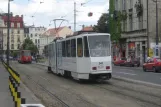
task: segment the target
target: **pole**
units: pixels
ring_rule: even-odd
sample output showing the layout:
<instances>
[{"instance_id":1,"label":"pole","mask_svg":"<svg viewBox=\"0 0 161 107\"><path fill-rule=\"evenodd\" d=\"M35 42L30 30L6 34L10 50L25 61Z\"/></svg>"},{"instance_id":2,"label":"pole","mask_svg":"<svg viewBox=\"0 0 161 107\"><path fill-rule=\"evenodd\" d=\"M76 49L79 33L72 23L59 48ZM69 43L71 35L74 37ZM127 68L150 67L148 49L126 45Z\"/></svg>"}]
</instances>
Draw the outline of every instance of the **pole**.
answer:
<instances>
[{"instance_id":1,"label":"pole","mask_svg":"<svg viewBox=\"0 0 161 107\"><path fill-rule=\"evenodd\" d=\"M156 1L156 47L158 44L158 38L159 40L158 35L158 11L157 0ZM158 56L158 48L157 50L158 46L156 49L156 56Z\"/></svg>"},{"instance_id":2,"label":"pole","mask_svg":"<svg viewBox=\"0 0 161 107\"><path fill-rule=\"evenodd\" d=\"M74 2L74 32L76 32L76 2Z\"/></svg>"},{"instance_id":3,"label":"pole","mask_svg":"<svg viewBox=\"0 0 161 107\"><path fill-rule=\"evenodd\" d=\"M149 7L148 5L149 1L148 3L149 0L147 0L147 58L149 55L149 23L148 19L149 15L148 12L149 8L148 10Z\"/></svg>"},{"instance_id":4,"label":"pole","mask_svg":"<svg viewBox=\"0 0 161 107\"><path fill-rule=\"evenodd\" d=\"M8 24L7 29L7 35L8 33L7 38L7 63L9 66L9 49L10 51L9 46L9 37L10 33L9 35L10 31L9 33L10 27L10 0L8 0L8 19L7 23L8 21L7 26Z\"/></svg>"}]
</instances>

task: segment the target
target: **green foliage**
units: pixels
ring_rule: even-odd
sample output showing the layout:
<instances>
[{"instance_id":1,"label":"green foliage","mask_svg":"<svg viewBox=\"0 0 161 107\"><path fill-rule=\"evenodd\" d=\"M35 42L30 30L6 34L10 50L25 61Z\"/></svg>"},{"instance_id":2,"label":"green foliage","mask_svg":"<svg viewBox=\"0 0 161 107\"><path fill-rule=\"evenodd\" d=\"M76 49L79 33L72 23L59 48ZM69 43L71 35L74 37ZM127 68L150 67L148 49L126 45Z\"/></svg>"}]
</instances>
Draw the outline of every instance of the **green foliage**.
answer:
<instances>
[{"instance_id":1,"label":"green foliage","mask_svg":"<svg viewBox=\"0 0 161 107\"><path fill-rule=\"evenodd\" d=\"M27 50L31 50L32 53L37 53L38 51L38 49L36 45L34 45L34 44L30 38L26 38L23 43L22 45L22 49Z\"/></svg>"},{"instance_id":2,"label":"green foliage","mask_svg":"<svg viewBox=\"0 0 161 107\"><path fill-rule=\"evenodd\" d=\"M109 33L109 14L105 13L103 14L102 15L98 21L96 26L95 24L94 28L93 26L94 31L102 33Z\"/></svg>"},{"instance_id":3,"label":"green foliage","mask_svg":"<svg viewBox=\"0 0 161 107\"><path fill-rule=\"evenodd\" d=\"M115 5L115 0L109 0L110 4L109 2L110 6L109 11L110 16L109 14L110 18L109 17L110 21L109 19L110 27L111 40L114 41L119 42L119 41L121 37L121 21L124 19L126 19L126 14L123 16L120 11L116 11L115 8L114 3Z\"/></svg>"}]
</instances>

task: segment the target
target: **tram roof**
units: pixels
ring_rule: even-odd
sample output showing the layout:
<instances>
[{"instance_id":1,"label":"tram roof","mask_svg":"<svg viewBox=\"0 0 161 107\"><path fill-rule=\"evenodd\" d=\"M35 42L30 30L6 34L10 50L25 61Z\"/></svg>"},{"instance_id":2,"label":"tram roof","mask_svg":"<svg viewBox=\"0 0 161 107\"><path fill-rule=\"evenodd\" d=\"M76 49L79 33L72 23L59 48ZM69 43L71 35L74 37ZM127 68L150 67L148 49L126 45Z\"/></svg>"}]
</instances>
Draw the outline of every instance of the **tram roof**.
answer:
<instances>
[{"instance_id":1,"label":"tram roof","mask_svg":"<svg viewBox=\"0 0 161 107\"><path fill-rule=\"evenodd\" d=\"M86 33L88 34L84 33L86 34L81 34L72 36L65 38L59 39L57 40L58 42L61 41L69 40L75 38L77 38L85 36L96 36L107 35L111 36L110 35L109 33ZM48 44L44 46L46 46L50 44L54 43L54 41L53 41Z\"/></svg>"},{"instance_id":2,"label":"tram roof","mask_svg":"<svg viewBox=\"0 0 161 107\"><path fill-rule=\"evenodd\" d=\"M70 40L69 39L77 38L85 36L96 36L107 35L111 36L110 35L109 33L91 33L89 34L82 34L74 36L66 37L68 38L58 39L58 41Z\"/></svg>"}]
</instances>

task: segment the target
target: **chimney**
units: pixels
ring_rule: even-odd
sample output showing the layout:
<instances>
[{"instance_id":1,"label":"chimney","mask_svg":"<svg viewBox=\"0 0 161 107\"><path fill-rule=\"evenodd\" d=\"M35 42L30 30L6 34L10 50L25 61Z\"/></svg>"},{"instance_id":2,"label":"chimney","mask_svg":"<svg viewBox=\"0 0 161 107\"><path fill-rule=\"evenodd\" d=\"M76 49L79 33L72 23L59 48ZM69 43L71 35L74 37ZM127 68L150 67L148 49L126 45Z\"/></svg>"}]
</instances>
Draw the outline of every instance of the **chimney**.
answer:
<instances>
[{"instance_id":1,"label":"chimney","mask_svg":"<svg viewBox=\"0 0 161 107\"><path fill-rule=\"evenodd\" d=\"M71 29L71 26L69 26L69 29Z\"/></svg>"},{"instance_id":2,"label":"chimney","mask_svg":"<svg viewBox=\"0 0 161 107\"><path fill-rule=\"evenodd\" d=\"M23 18L23 15L20 16Z\"/></svg>"}]
</instances>

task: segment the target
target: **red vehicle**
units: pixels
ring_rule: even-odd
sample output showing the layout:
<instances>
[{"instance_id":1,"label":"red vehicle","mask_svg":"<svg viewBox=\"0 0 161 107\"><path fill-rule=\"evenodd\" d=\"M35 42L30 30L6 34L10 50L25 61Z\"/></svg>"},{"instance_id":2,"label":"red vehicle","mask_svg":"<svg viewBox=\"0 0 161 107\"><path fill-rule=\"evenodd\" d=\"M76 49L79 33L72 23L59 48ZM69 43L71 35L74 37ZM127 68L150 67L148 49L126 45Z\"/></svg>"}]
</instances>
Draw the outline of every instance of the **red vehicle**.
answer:
<instances>
[{"instance_id":1,"label":"red vehicle","mask_svg":"<svg viewBox=\"0 0 161 107\"><path fill-rule=\"evenodd\" d=\"M113 62L114 65L119 66L123 66L125 64L126 60L126 58L122 58L118 60Z\"/></svg>"},{"instance_id":2,"label":"red vehicle","mask_svg":"<svg viewBox=\"0 0 161 107\"><path fill-rule=\"evenodd\" d=\"M31 51L29 50L22 50L19 52L18 61L20 63L31 63L32 61Z\"/></svg>"},{"instance_id":3,"label":"red vehicle","mask_svg":"<svg viewBox=\"0 0 161 107\"><path fill-rule=\"evenodd\" d=\"M149 59L146 63L143 64L143 69L146 73L147 70L150 70L151 72L151 70L155 72L159 72L161 69L161 59L159 58L153 58Z\"/></svg>"}]
</instances>

